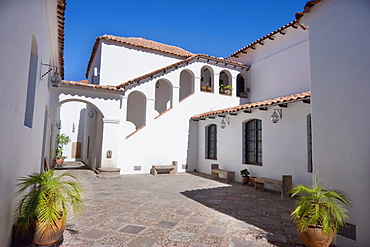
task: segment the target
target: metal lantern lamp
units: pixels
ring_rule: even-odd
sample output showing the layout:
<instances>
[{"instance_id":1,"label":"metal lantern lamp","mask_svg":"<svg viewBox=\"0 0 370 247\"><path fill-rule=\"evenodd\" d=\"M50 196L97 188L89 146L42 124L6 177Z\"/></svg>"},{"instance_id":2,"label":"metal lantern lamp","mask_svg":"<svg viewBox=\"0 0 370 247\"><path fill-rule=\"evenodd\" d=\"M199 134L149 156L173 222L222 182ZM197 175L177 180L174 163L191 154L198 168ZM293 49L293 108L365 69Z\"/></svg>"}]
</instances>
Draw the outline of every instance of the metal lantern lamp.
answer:
<instances>
[{"instance_id":1,"label":"metal lantern lamp","mask_svg":"<svg viewBox=\"0 0 370 247\"><path fill-rule=\"evenodd\" d=\"M282 109L274 109L274 111L271 116L270 119L272 123L277 123L281 118L282 120Z\"/></svg>"}]
</instances>

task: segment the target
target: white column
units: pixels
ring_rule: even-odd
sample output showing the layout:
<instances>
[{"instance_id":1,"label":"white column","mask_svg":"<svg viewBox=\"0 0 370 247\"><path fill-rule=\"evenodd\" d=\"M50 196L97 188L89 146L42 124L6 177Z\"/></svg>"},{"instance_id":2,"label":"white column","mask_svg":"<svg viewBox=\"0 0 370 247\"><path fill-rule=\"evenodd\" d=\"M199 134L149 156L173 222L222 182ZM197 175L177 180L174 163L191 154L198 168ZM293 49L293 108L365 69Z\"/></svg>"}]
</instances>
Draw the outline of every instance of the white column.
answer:
<instances>
[{"instance_id":1,"label":"white column","mask_svg":"<svg viewBox=\"0 0 370 247\"><path fill-rule=\"evenodd\" d=\"M120 121L119 119L107 118L103 118L103 133L102 148L101 167L117 167L118 147L118 142L119 138L117 137L117 133L119 133L119 125ZM111 158L107 157L107 153L110 149L111 153Z\"/></svg>"},{"instance_id":2,"label":"white column","mask_svg":"<svg viewBox=\"0 0 370 247\"><path fill-rule=\"evenodd\" d=\"M217 73L214 73L213 80L214 78L213 85L214 83L213 88L213 92L215 95L219 95L219 75L221 74Z\"/></svg>"}]
</instances>

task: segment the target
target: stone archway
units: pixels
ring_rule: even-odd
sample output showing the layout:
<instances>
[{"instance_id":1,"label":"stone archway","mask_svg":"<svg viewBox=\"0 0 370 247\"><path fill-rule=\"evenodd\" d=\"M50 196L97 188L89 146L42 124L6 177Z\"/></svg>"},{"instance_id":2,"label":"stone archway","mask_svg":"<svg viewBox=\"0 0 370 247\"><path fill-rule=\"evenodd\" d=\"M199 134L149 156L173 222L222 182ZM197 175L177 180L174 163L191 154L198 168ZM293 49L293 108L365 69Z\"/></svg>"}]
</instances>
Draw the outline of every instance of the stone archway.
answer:
<instances>
[{"instance_id":1,"label":"stone archway","mask_svg":"<svg viewBox=\"0 0 370 247\"><path fill-rule=\"evenodd\" d=\"M82 161L89 167L94 170L101 167L102 153L103 125L103 121L104 115L97 106L87 100L79 99L67 99L57 103L56 105L51 108L49 116L51 125L50 128L51 134L49 155L51 164L55 155L56 143L56 138L57 134L66 134L71 138L71 142L64 147L63 151L63 155L67 156L66 161Z\"/></svg>"}]
</instances>

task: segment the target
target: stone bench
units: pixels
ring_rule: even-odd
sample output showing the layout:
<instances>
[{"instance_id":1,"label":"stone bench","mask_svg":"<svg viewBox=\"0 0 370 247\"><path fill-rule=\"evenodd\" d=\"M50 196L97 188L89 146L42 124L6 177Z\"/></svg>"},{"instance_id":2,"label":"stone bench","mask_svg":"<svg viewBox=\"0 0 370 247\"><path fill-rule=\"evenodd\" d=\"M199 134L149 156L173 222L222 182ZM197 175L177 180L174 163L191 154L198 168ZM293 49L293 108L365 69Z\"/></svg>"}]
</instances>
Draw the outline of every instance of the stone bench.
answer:
<instances>
[{"instance_id":1,"label":"stone bench","mask_svg":"<svg viewBox=\"0 0 370 247\"><path fill-rule=\"evenodd\" d=\"M172 165L152 165L151 173L154 175L156 175L158 174L158 170L168 170L169 172L169 174L174 175L177 173L177 161L172 161Z\"/></svg>"},{"instance_id":2,"label":"stone bench","mask_svg":"<svg viewBox=\"0 0 370 247\"><path fill-rule=\"evenodd\" d=\"M120 178L120 168L108 167L100 167L102 168L98 168L98 172L97 177L100 178Z\"/></svg>"},{"instance_id":3,"label":"stone bench","mask_svg":"<svg viewBox=\"0 0 370 247\"><path fill-rule=\"evenodd\" d=\"M234 171L230 171L222 169L219 169L219 164L211 164L211 171L212 179L219 179L219 174L227 175L226 176L227 183L230 183L235 181L235 173Z\"/></svg>"},{"instance_id":4,"label":"stone bench","mask_svg":"<svg viewBox=\"0 0 370 247\"><path fill-rule=\"evenodd\" d=\"M292 175L282 175L282 180L270 179L272 178L258 177L254 178L255 182L255 188L264 190L265 188L265 186L263 185L267 184L275 186L280 188L281 190L281 198L290 197L290 193L289 192L292 186Z\"/></svg>"}]
</instances>

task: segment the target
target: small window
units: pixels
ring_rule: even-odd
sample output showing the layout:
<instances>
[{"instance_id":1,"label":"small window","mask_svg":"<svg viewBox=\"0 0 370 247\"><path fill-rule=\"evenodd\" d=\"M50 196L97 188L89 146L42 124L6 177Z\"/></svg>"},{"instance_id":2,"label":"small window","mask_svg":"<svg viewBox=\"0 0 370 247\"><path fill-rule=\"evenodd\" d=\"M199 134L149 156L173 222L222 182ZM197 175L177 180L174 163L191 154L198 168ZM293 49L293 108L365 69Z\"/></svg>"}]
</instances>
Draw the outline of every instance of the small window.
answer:
<instances>
[{"instance_id":1,"label":"small window","mask_svg":"<svg viewBox=\"0 0 370 247\"><path fill-rule=\"evenodd\" d=\"M312 159L312 136L311 119L311 114L308 114L307 117L307 146L308 162L308 166L307 168L308 172L312 173L313 172Z\"/></svg>"},{"instance_id":2,"label":"small window","mask_svg":"<svg viewBox=\"0 0 370 247\"><path fill-rule=\"evenodd\" d=\"M34 108L35 98L36 88L38 61L38 51L36 38L33 34L32 40L30 57L29 66L28 78L27 91L26 101L25 112L24 125L30 128L32 128L33 122Z\"/></svg>"},{"instance_id":3,"label":"small window","mask_svg":"<svg viewBox=\"0 0 370 247\"><path fill-rule=\"evenodd\" d=\"M206 159L217 159L217 126L214 124L207 126L206 129Z\"/></svg>"},{"instance_id":4,"label":"small window","mask_svg":"<svg viewBox=\"0 0 370 247\"><path fill-rule=\"evenodd\" d=\"M245 123L244 130L244 163L249 164L259 165L262 166L262 121L257 119L253 119Z\"/></svg>"}]
</instances>

